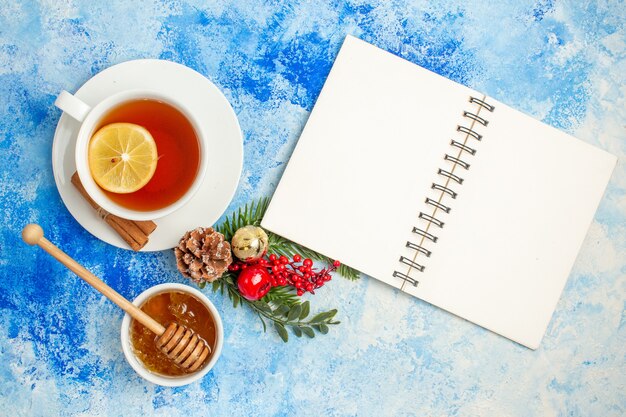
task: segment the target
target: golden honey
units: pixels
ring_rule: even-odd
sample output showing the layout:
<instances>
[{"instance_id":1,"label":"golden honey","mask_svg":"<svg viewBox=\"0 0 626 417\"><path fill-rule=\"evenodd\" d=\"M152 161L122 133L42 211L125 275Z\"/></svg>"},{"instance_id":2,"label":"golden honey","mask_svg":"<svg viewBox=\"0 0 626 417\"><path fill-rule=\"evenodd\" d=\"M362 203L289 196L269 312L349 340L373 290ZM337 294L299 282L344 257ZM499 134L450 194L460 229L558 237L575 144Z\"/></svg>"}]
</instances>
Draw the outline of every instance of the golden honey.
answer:
<instances>
[{"instance_id":1,"label":"golden honey","mask_svg":"<svg viewBox=\"0 0 626 417\"><path fill-rule=\"evenodd\" d=\"M175 322L192 330L206 341L212 352L215 350L216 340L216 327L214 318L208 308L192 294L180 291L169 291L154 295L141 305L141 309L165 327L170 323ZM130 324L130 341L137 358L152 372L166 376L180 376L192 373L179 367L157 348L155 341L158 336L153 333L139 322L133 319ZM210 360L210 356L204 362L205 366Z\"/></svg>"}]
</instances>

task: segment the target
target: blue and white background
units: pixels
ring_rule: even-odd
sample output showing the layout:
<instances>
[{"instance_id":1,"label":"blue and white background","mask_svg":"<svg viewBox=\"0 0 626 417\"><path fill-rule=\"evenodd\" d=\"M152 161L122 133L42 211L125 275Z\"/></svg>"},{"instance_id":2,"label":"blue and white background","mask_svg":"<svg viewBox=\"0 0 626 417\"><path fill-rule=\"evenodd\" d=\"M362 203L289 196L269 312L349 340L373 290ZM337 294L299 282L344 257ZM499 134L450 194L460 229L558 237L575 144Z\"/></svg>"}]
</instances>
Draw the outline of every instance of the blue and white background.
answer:
<instances>
[{"instance_id":1,"label":"blue and white background","mask_svg":"<svg viewBox=\"0 0 626 417\"><path fill-rule=\"evenodd\" d=\"M170 416L300 415L305 416L621 416L626 414L626 8L624 1L553 0L459 1L234 1L1 1L0 9L0 416L70 415L89 416L147 415ZM238 115L244 136L245 162L241 182L229 211L254 198L272 194L344 37L348 32L447 77L481 91L618 156L619 161L540 349L533 352L365 277L355 283L337 278L311 299L317 309L337 307L342 324L325 336L282 343L274 332L264 333L256 317L217 295L209 294L223 316L226 336L223 354L213 371L200 382L179 389L163 388L143 382L125 362L119 343L120 310L41 251L21 243L20 231L27 222L40 222L50 239L130 299L154 283L181 282L171 251L138 254L108 246L84 231L65 209L54 184L50 158L53 135L60 113L52 104L60 89L75 91L90 77L113 64L137 58L162 58L182 63L202 73L222 89Z\"/></svg>"}]
</instances>

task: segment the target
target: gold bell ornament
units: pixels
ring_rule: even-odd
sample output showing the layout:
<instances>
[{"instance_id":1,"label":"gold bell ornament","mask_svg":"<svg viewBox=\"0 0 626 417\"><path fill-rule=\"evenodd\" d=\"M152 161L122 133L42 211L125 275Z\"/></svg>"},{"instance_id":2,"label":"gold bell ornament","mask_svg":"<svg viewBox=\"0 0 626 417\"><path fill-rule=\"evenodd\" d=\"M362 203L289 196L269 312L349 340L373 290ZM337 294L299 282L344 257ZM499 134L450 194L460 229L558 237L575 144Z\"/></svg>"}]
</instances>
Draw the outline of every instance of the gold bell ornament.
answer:
<instances>
[{"instance_id":1,"label":"gold bell ornament","mask_svg":"<svg viewBox=\"0 0 626 417\"><path fill-rule=\"evenodd\" d=\"M232 250L235 256L242 261L247 262L253 261L259 259L264 256L267 251L269 244L269 240L267 234L262 228L252 225L248 225L237 230L234 235L231 241Z\"/></svg>"}]
</instances>

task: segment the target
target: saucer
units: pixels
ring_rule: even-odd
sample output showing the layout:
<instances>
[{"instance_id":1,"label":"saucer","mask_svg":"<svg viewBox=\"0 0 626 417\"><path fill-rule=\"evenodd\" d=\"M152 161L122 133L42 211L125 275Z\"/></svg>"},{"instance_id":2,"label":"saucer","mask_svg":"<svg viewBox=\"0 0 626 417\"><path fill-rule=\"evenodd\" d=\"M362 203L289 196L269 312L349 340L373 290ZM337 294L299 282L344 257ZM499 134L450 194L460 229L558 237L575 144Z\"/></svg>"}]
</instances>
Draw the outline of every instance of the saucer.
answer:
<instances>
[{"instance_id":1,"label":"saucer","mask_svg":"<svg viewBox=\"0 0 626 417\"><path fill-rule=\"evenodd\" d=\"M173 248L186 231L202 226L211 226L221 217L232 199L238 185L243 163L243 144L241 131L236 115L226 98L216 86L201 74L183 65L168 61L151 59L145 59L125 62L111 67L99 73L86 82L74 95L89 105L94 105L112 94L131 89L148 89L167 94L184 103L188 109L200 122L208 137L210 153L204 182L189 202L173 214L154 220L158 227L149 237L149 243L140 251L156 251ZM71 178L76 169L74 154L76 140L80 123L63 113L56 128L52 149L52 163L55 181L64 204L75 219L94 236L118 248L131 249L126 243L97 213L85 200L71 183Z\"/></svg>"}]
</instances>

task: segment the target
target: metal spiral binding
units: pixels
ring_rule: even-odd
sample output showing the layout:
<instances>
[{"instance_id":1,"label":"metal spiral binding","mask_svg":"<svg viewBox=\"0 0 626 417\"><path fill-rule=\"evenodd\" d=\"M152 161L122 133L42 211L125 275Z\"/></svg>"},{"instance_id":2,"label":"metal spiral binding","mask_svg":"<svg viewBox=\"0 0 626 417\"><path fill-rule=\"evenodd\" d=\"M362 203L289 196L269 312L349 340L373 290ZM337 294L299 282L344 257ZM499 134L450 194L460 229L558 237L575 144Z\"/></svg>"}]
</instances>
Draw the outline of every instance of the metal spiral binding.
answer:
<instances>
[{"instance_id":1,"label":"metal spiral binding","mask_svg":"<svg viewBox=\"0 0 626 417\"><path fill-rule=\"evenodd\" d=\"M439 238L430 231L431 225L442 229L445 223L436 216L439 212L449 214L452 208L442 202L445 196L456 199L459 193L450 187L452 182L462 186L465 179L455 173L455 169L459 167L469 171L470 164L461 158L464 153L471 156L475 155L477 151L474 147L468 145L468 141L472 140L481 141L484 136L475 130L476 125L487 127L490 122L479 113L483 111L494 112L495 107L485 101L485 97L479 98L471 96L468 102L478 106L472 111L464 111L462 115L469 122L469 126L457 125L456 131L464 135L462 140L451 140L450 145L457 151L456 155L445 154L443 159L451 164L451 168L443 169L439 168L437 174L441 176L442 183L432 182L431 189L441 192L437 198L426 197L425 203L434 209L432 213L419 212L418 219L425 221L425 227L413 227L412 232L419 237L419 243L407 241L405 247L415 251L415 256L411 259L403 255L399 259L400 263L409 267L407 273L395 270L391 276L398 278L416 287L420 281L410 276L410 272L414 269L420 272L424 271L426 266L416 261L418 255L431 256L432 251L423 245L428 241L435 245Z\"/></svg>"},{"instance_id":2,"label":"metal spiral binding","mask_svg":"<svg viewBox=\"0 0 626 417\"><path fill-rule=\"evenodd\" d=\"M488 125L488 121L485 119L481 117L476 114L470 112L464 111L463 114L463 116L471 119L483 125L483 126L487 126Z\"/></svg>"},{"instance_id":3,"label":"metal spiral binding","mask_svg":"<svg viewBox=\"0 0 626 417\"><path fill-rule=\"evenodd\" d=\"M425 203L435 207L445 212L445 213L449 213L451 209L450 207L446 206L438 201L434 200L430 198L426 198Z\"/></svg>"},{"instance_id":4,"label":"metal spiral binding","mask_svg":"<svg viewBox=\"0 0 626 417\"><path fill-rule=\"evenodd\" d=\"M412 232L417 234L432 241L434 243L436 243L438 239L438 237L419 228L415 227L414 227L412 231Z\"/></svg>"},{"instance_id":5,"label":"metal spiral binding","mask_svg":"<svg viewBox=\"0 0 626 417\"><path fill-rule=\"evenodd\" d=\"M469 102L478 104L480 107L492 112L495 108L493 105L487 104L484 100L473 97L470 97L470 98Z\"/></svg>"},{"instance_id":6,"label":"metal spiral binding","mask_svg":"<svg viewBox=\"0 0 626 417\"><path fill-rule=\"evenodd\" d=\"M399 260L402 263L420 271L423 271L425 267L424 266L417 263L410 259L403 256L401 256Z\"/></svg>"},{"instance_id":7,"label":"metal spiral binding","mask_svg":"<svg viewBox=\"0 0 626 417\"><path fill-rule=\"evenodd\" d=\"M462 184L464 180L464 179L448 171L442 169L438 169L438 174L453 180L459 184Z\"/></svg>"},{"instance_id":8,"label":"metal spiral binding","mask_svg":"<svg viewBox=\"0 0 626 417\"><path fill-rule=\"evenodd\" d=\"M393 272L393 277L400 278L407 282L411 283L412 285L417 286L417 284L420 282L406 274L396 271ZM419 270L422 271L423 271L423 269Z\"/></svg>"},{"instance_id":9,"label":"metal spiral binding","mask_svg":"<svg viewBox=\"0 0 626 417\"><path fill-rule=\"evenodd\" d=\"M464 133L473 137L477 140L479 141L482 140L482 135L479 134L470 128L468 128L464 126L458 125L457 127L457 131Z\"/></svg>"},{"instance_id":10,"label":"metal spiral binding","mask_svg":"<svg viewBox=\"0 0 626 417\"><path fill-rule=\"evenodd\" d=\"M432 252L422 246L416 244L412 242L407 241L406 243L406 247L407 247L420 252L426 256L429 258Z\"/></svg>"},{"instance_id":11,"label":"metal spiral binding","mask_svg":"<svg viewBox=\"0 0 626 417\"><path fill-rule=\"evenodd\" d=\"M473 156L476 152L476 149L470 147L462 143L458 142L455 140L451 140L451 145L460 149L468 153Z\"/></svg>"},{"instance_id":12,"label":"metal spiral binding","mask_svg":"<svg viewBox=\"0 0 626 417\"><path fill-rule=\"evenodd\" d=\"M422 212L421 211L417 217L425 220L441 228L444 226L444 222L432 216Z\"/></svg>"},{"instance_id":13,"label":"metal spiral binding","mask_svg":"<svg viewBox=\"0 0 626 417\"><path fill-rule=\"evenodd\" d=\"M457 195L457 193L445 186L435 183L433 183L431 187L433 189L441 191L449 195L454 199L456 199Z\"/></svg>"},{"instance_id":14,"label":"metal spiral binding","mask_svg":"<svg viewBox=\"0 0 626 417\"><path fill-rule=\"evenodd\" d=\"M446 154L445 153L444 160L449 161L456 165L456 166L460 166L465 169L469 169L470 165L470 164L458 158Z\"/></svg>"}]
</instances>

